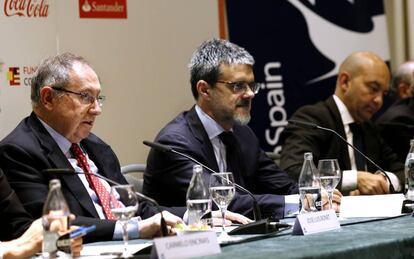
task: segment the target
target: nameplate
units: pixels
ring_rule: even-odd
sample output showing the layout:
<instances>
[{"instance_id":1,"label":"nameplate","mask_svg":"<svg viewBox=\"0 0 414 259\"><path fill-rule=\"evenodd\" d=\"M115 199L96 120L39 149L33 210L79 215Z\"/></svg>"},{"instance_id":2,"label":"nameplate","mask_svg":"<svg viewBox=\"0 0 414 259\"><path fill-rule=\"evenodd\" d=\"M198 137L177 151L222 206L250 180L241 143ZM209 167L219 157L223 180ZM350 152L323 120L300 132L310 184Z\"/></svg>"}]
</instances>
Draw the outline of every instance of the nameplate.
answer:
<instances>
[{"instance_id":1,"label":"nameplate","mask_svg":"<svg viewBox=\"0 0 414 259\"><path fill-rule=\"evenodd\" d=\"M187 258L200 256L204 256L221 253L221 250L218 244L217 239L216 233L213 231L204 231L206 232L201 232L182 235L178 236L159 238L154 239L154 242L158 257L163 259L178 258Z\"/></svg>"},{"instance_id":2,"label":"nameplate","mask_svg":"<svg viewBox=\"0 0 414 259\"><path fill-rule=\"evenodd\" d=\"M332 230L341 228L339 222L334 210L326 210L324 211L314 212L310 213L306 213L297 215L295 223L293 229L293 235L306 235L318 233Z\"/></svg>"}]
</instances>

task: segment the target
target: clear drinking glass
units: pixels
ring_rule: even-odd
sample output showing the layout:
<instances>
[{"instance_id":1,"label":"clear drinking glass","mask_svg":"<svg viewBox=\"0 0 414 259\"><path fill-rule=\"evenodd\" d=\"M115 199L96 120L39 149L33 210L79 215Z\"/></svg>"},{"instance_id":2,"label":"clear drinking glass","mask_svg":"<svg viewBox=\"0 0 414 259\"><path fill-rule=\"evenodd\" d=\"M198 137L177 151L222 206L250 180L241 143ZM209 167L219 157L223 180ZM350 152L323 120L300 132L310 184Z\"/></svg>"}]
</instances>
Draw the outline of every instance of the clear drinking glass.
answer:
<instances>
[{"instance_id":1,"label":"clear drinking glass","mask_svg":"<svg viewBox=\"0 0 414 259\"><path fill-rule=\"evenodd\" d=\"M209 186L212 199L219 208L221 212L222 216L222 232L218 238L219 242L227 241L231 239L227 233L225 229L225 215L227 207L233 198L235 194L235 188L233 174L230 172L223 172L221 173L214 173L210 175L210 182Z\"/></svg>"},{"instance_id":2,"label":"clear drinking glass","mask_svg":"<svg viewBox=\"0 0 414 259\"><path fill-rule=\"evenodd\" d=\"M127 258L133 256L128 250L128 239L127 224L130 219L135 216L138 209L138 198L134 190L132 185L120 185L111 187L110 197L110 207L113 214L116 219L121 223L123 231L124 250L123 251L122 257Z\"/></svg>"},{"instance_id":3,"label":"clear drinking glass","mask_svg":"<svg viewBox=\"0 0 414 259\"><path fill-rule=\"evenodd\" d=\"M341 176L341 172L337 159L322 159L324 160L319 160L318 165L319 174L321 185L327 192L328 193L329 209L332 209L333 192L340 180Z\"/></svg>"}]
</instances>

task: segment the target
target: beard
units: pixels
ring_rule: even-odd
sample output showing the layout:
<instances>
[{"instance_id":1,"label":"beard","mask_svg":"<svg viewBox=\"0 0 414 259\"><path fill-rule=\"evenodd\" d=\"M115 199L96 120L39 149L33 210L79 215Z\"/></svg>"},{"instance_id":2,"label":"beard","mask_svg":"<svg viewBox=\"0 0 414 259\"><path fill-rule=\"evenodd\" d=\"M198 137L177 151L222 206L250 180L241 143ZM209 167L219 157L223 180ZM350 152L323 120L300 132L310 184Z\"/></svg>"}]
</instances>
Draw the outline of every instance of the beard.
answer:
<instances>
[{"instance_id":1,"label":"beard","mask_svg":"<svg viewBox=\"0 0 414 259\"><path fill-rule=\"evenodd\" d=\"M251 101L246 99L244 100L240 100L236 105L236 109L228 107L221 102L215 101L212 107L212 112L216 121L220 124L232 125L235 123L240 123L241 125L245 125L249 123L251 118L250 111L250 107Z\"/></svg>"},{"instance_id":2,"label":"beard","mask_svg":"<svg viewBox=\"0 0 414 259\"><path fill-rule=\"evenodd\" d=\"M247 114L235 114L233 118L234 121L240 123L242 125L247 125L250 121L251 117L249 113Z\"/></svg>"},{"instance_id":3,"label":"beard","mask_svg":"<svg viewBox=\"0 0 414 259\"><path fill-rule=\"evenodd\" d=\"M249 108L251 103L251 100L245 99L243 100L239 100L241 101L237 103L237 107L239 107L243 108L247 110L246 113L235 113L233 117L234 122L238 122L243 125L247 125L250 121L251 117Z\"/></svg>"}]
</instances>

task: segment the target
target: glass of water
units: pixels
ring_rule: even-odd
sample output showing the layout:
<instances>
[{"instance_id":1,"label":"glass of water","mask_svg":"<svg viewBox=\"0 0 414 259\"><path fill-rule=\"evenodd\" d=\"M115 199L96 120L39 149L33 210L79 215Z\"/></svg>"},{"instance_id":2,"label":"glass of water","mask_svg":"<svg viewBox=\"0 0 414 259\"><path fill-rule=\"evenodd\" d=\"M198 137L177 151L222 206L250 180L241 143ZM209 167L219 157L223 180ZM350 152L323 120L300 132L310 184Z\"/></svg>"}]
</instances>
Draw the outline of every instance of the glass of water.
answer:
<instances>
[{"instance_id":1,"label":"glass of water","mask_svg":"<svg viewBox=\"0 0 414 259\"><path fill-rule=\"evenodd\" d=\"M223 172L221 173L214 173L210 175L210 182L209 186L212 199L219 208L221 212L222 216L222 231L218 239L220 241L226 241L231 239L227 233L225 229L225 215L227 207L233 198L235 194L235 188L233 174L230 172Z\"/></svg>"},{"instance_id":2,"label":"glass of water","mask_svg":"<svg viewBox=\"0 0 414 259\"><path fill-rule=\"evenodd\" d=\"M127 224L130 219L135 216L138 209L138 198L134 190L132 185L121 185L117 186L111 186L110 200L109 204L112 212L115 218L121 223L123 232L124 249L123 252L122 257L127 258L133 256L128 250L128 239Z\"/></svg>"},{"instance_id":3,"label":"glass of water","mask_svg":"<svg viewBox=\"0 0 414 259\"><path fill-rule=\"evenodd\" d=\"M339 182L341 177L341 173L337 159L322 159L324 160L319 160L318 165L319 174L321 185L327 192L328 193L329 209L332 209L333 192Z\"/></svg>"}]
</instances>

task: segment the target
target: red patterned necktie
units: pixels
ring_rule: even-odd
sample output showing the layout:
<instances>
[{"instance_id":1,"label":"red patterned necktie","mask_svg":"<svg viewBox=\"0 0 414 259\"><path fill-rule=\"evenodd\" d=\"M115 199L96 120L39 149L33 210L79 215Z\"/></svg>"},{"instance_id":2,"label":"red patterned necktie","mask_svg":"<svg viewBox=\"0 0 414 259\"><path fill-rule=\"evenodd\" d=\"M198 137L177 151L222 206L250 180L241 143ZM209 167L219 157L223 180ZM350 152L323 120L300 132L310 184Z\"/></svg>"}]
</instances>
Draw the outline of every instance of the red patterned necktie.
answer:
<instances>
[{"instance_id":1,"label":"red patterned necktie","mask_svg":"<svg viewBox=\"0 0 414 259\"><path fill-rule=\"evenodd\" d=\"M78 144L72 143L71 150L75 156L76 159L79 166L84 170L87 181L88 180L90 187L94 190L97 195L105 214L106 218L112 220L116 219L112 213L109 204L110 195L103 185L96 176L92 174L88 163L85 155L81 149ZM115 197L113 197L112 201L118 203Z\"/></svg>"}]
</instances>

